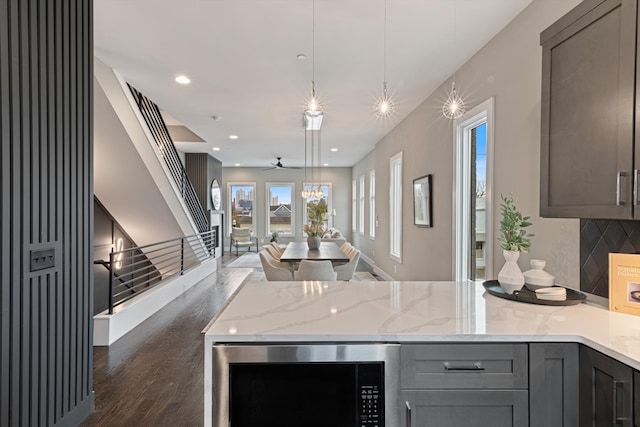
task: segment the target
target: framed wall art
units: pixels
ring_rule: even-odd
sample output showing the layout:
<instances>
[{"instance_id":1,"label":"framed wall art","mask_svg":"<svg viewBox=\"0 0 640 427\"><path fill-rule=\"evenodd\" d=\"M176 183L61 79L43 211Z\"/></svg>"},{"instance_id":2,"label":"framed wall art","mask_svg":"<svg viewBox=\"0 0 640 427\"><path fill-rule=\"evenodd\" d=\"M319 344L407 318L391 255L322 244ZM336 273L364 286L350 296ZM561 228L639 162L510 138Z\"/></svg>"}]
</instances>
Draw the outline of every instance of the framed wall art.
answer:
<instances>
[{"instance_id":1,"label":"framed wall art","mask_svg":"<svg viewBox=\"0 0 640 427\"><path fill-rule=\"evenodd\" d=\"M414 217L414 225L421 227L432 227L432 175L429 174L413 180Z\"/></svg>"}]
</instances>

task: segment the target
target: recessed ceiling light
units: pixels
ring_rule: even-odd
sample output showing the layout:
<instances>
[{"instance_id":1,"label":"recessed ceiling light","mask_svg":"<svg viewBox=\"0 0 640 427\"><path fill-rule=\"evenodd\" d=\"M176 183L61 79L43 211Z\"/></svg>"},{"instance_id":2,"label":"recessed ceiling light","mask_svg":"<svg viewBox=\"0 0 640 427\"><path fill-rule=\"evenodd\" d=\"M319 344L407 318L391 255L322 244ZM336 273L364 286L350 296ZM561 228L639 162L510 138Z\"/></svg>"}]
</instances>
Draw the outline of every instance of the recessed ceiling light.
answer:
<instances>
[{"instance_id":1,"label":"recessed ceiling light","mask_svg":"<svg viewBox=\"0 0 640 427\"><path fill-rule=\"evenodd\" d=\"M336 152L338 151L338 148L331 148L331 150L329 151Z\"/></svg>"},{"instance_id":2,"label":"recessed ceiling light","mask_svg":"<svg viewBox=\"0 0 640 427\"><path fill-rule=\"evenodd\" d=\"M306 55L301 53L302 54L298 54L297 57L298 60L304 60L306 59Z\"/></svg>"},{"instance_id":3,"label":"recessed ceiling light","mask_svg":"<svg viewBox=\"0 0 640 427\"><path fill-rule=\"evenodd\" d=\"M235 164L233 165L237 167L241 165L239 163L235 163Z\"/></svg>"},{"instance_id":4,"label":"recessed ceiling light","mask_svg":"<svg viewBox=\"0 0 640 427\"><path fill-rule=\"evenodd\" d=\"M325 167L330 165L328 163L324 163L323 166L325 166Z\"/></svg>"},{"instance_id":5,"label":"recessed ceiling light","mask_svg":"<svg viewBox=\"0 0 640 427\"><path fill-rule=\"evenodd\" d=\"M213 147L212 150L215 151L220 151L220 147Z\"/></svg>"},{"instance_id":6,"label":"recessed ceiling light","mask_svg":"<svg viewBox=\"0 0 640 427\"><path fill-rule=\"evenodd\" d=\"M188 84L192 81L186 76L184 75L180 75L175 78L175 81L181 84Z\"/></svg>"},{"instance_id":7,"label":"recessed ceiling light","mask_svg":"<svg viewBox=\"0 0 640 427\"><path fill-rule=\"evenodd\" d=\"M239 138L238 135L232 134L233 135L229 135L229 139L233 140L237 140Z\"/></svg>"}]
</instances>

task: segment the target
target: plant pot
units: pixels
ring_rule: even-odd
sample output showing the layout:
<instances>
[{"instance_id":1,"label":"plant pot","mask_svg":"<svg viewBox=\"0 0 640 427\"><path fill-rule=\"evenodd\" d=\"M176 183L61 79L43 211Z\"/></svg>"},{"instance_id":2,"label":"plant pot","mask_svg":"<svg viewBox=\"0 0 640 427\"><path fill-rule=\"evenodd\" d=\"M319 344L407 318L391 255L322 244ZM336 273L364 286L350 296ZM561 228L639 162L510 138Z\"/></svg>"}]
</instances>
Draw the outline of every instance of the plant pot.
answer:
<instances>
[{"instance_id":1,"label":"plant pot","mask_svg":"<svg viewBox=\"0 0 640 427\"><path fill-rule=\"evenodd\" d=\"M520 290L524 285L525 281L524 276L517 263L517 261L520 255L520 252L503 250L503 255L506 261L498 275L498 281L500 285L507 294L511 294L515 291Z\"/></svg>"},{"instance_id":2,"label":"plant pot","mask_svg":"<svg viewBox=\"0 0 640 427\"><path fill-rule=\"evenodd\" d=\"M315 250L319 249L321 241L321 238L318 236L308 236L307 239L308 248L311 250Z\"/></svg>"}]
</instances>

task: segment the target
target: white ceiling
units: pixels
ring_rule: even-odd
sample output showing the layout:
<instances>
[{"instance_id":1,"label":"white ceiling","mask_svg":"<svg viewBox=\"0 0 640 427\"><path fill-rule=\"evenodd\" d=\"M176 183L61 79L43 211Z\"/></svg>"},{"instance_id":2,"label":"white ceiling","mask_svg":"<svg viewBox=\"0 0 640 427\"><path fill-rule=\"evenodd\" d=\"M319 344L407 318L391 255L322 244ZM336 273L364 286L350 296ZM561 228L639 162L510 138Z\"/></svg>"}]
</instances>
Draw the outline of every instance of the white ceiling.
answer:
<instances>
[{"instance_id":1,"label":"white ceiling","mask_svg":"<svg viewBox=\"0 0 640 427\"><path fill-rule=\"evenodd\" d=\"M178 148L187 152L208 152L222 161L224 166L268 166L279 155L286 166L304 165L304 132L302 126L302 110L310 89L312 77L312 0L94 0L95 54L177 120L204 139L206 143L178 143ZM381 93L383 77L384 0L315 0L315 77L318 96L325 110L321 134L322 162L334 166L351 166L374 148L375 144L415 108L533 0L387 0L386 61L386 81L397 105L395 114L389 119L377 119L372 112L373 101ZM178 73L190 76L192 83L186 86L173 82ZM459 93L468 90L463 81L458 81ZM301 52L307 56L306 61L295 58ZM229 134L238 134L239 140L230 141ZM212 115L223 116L220 121L211 120ZM334 146L339 152L329 152Z\"/></svg>"}]
</instances>

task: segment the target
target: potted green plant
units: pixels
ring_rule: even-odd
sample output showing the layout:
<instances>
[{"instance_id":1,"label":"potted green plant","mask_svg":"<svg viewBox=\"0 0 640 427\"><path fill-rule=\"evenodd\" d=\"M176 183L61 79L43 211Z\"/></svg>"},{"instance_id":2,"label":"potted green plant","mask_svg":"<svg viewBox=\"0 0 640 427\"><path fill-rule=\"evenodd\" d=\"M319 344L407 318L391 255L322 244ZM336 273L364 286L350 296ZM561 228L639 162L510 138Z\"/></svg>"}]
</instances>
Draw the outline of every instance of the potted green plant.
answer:
<instances>
[{"instance_id":1,"label":"potted green plant","mask_svg":"<svg viewBox=\"0 0 640 427\"><path fill-rule=\"evenodd\" d=\"M279 232L278 231L274 231L271 233L271 237L270 242L273 242L278 243L279 236Z\"/></svg>"},{"instance_id":2,"label":"potted green plant","mask_svg":"<svg viewBox=\"0 0 640 427\"><path fill-rule=\"evenodd\" d=\"M521 289L524 284L524 277L517 263L519 257L521 252L528 252L531 246L530 238L534 236L527 233L526 228L532 225L529 216L523 216L516 206L513 194L507 196L501 195L502 202L501 207L502 218L500 222L500 229L498 239L501 245L506 262L498 274L498 281L505 292L510 294L517 290Z\"/></svg>"},{"instance_id":3,"label":"potted green plant","mask_svg":"<svg viewBox=\"0 0 640 427\"><path fill-rule=\"evenodd\" d=\"M310 249L318 249L320 244L321 237L324 233L325 230L324 225L324 217L328 210L327 204L324 199L319 199L321 200L307 202L307 211L308 223L304 225L304 231L307 235L307 242Z\"/></svg>"}]
</instances>

